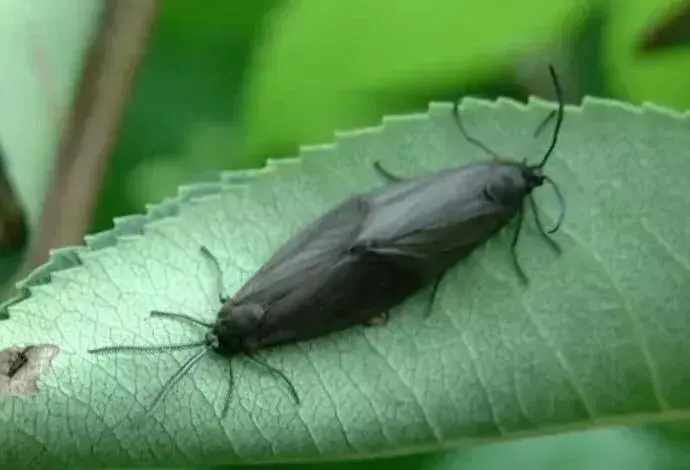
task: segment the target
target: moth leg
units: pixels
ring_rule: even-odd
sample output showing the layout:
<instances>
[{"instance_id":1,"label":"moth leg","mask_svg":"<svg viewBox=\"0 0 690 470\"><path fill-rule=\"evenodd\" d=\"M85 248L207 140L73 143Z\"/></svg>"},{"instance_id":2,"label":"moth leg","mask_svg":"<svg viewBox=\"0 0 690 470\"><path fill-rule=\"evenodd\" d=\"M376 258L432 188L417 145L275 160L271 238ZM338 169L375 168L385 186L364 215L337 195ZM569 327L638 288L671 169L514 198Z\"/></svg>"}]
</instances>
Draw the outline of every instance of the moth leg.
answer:
<instances>
[{"instance_id":1,"label":"moth leg","mask_svg":"<svg viewBox=\"0 0 690 470\"><path fill-rule=\"evenodd\" d=\"M286 375L279 369L274 367L267 363L265 359L259 355L255 353L251 354L247 354L246 357L258 365L269 371L271 373L282 380L286 385L296 405L300 405L300 399L295 387Z\"/></svg>"},{"instance_id":2,"label":"moth leg","mask_svg":"<svg viewBox=\"0 0 690 470\"><path fill-rule=\"evenodd\" d=\"M208 259L212 262L213 265L216 272L216 286L218 294L218 298L221 304L225 304L229 300L230 296L224 295L223 290L223 276L221 267L217 257L213 255L207 247L202 245L200 248L201 253Z\"/></svg>"},{"instance_id":3,"label":"moth leg","mask_svg":"<svg viewBox=\"0 0 690 470\"><path fill-rule=\"evenodd\" d=\"M521 207L518 212L517 217L517 225L511 244L511 249L513 261L514 266L520 278L521 283L528 284L528 279L526 275L519 262L517 255L516 248L521 230L524 217L524 209Z\"/></svg>"},{"instance_id":4,"label":"moth leg","mask_svg":"<svg viewBox=\"0 0 690 470\"><path fill-rule=\"evenodd\" d=\"M499 154L494 151L487 146L478 139L470 135L465 128L460 115L459 109L461 100L459 99L455 101L452 111L456 123L459 130L463 137L466 141L487 153L489 155L491 155L494 160L501 158Z\"/></svg>"},{"instance_id":5,"label":"moth leg","mask_svg":"<svg viewBox=\"0 0 690 470\"><path fill-rule=\"evenodd\" d=\"M562 250L560 246L547 232L544 227L538 212L534 199L530 194L529 199L532 210L534 214L535 222L538 228L540 233L547 242L552 248L556 252L560 254Z\"/></svg>"},{"instance_id":6,"label":"moth leg","mask_svg":"<svg viewBox=\"0 0 690 470\"><path fill-rule=\"evenodd\" d=\"M380 314L374 316L367 320L364 324L367 326L381 326L387 324L387 323L389 319L389 312L387 311Z\"/></svg>"},{"instance_id":7,"label":"moth leg","mask_svg":"<svg viewBox=\"0 0 690 470\"><path fill-rule=\"evenodd\" d=\"M428 318L431 314L439 286L444 276L442 275L435 279L432 285L431 292L431 297L427 306L425 317Z\"/></svg>"},{"instance_id":8,"label":"moth leg","mask_svg":"<svg viewBox=\"0 0 690 470\"><path fill-rule=\"evenodd\" d=\"M384 168L378 160L373 163L374 168L379 174L381 176L390 183L399 182L404 180L404 179L390 172Z\"/></svg>"},{"instance_id":9,"label":"moth leg","mask_svg":"<svg viewBox=\"0 0 690 470\"><path fill-rule=\"evenodd\" d=\"M228 361L228 373L229 371L228 380L228 390L226 396L225 402L223 408L221 412L221 418L225 418L229 410L230 404L232 397L232 393L234 389L234 373L230 361Z\"/></svg>"}]
</instances>

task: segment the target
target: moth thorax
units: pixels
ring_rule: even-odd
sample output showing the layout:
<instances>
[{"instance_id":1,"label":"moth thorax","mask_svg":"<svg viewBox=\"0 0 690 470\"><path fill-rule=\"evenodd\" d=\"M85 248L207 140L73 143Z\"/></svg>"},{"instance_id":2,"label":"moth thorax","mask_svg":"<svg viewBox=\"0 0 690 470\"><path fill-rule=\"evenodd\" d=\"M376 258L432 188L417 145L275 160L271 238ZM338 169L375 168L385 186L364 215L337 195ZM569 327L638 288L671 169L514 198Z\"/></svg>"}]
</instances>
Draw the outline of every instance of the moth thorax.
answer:
<instances>
[{"instance_id":1,"label":"moth thorax","mask_svg":"<svg viewBox=\"0 0 690 470\"><path fill-rule=\"evenodd\" d=\"M527 174L526 169L518 164L505 164L498 167L492 172L491 176L487 182L484 193L486 198L492 202L497 203L506 208L511 208L521 205L523 199L531 189Z\"/></svg>"},{"instance_id":2,"label":"moth thorax","mask_svg":"<svg viewBox=\"0 0 690 470\"><path fill-rule=\"evenodd\" d=\"M523 177L525 181L527 188L528 193L537 187L541 186L545 183L546 178L541 168L537 166L526 166L523 171Z\"/></svg>"}]
</instances>

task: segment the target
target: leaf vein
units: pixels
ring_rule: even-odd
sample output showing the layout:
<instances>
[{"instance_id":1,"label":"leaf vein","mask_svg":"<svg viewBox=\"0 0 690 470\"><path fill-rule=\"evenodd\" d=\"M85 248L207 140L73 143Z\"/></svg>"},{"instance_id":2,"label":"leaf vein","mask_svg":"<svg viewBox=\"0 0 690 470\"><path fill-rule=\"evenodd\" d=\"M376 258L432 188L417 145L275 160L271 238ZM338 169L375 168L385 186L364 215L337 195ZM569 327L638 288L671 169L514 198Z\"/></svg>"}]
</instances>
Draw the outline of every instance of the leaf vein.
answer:
<instances>
[{"instance_id":1,"label":"leaf vein","mask_svg":"<svg viewBox=\"0 0 690 470\"><path fill-rule=\"evenodd\" d=\"M507 437L509 433L504 429L499 420L495 405L491 397L488 387L479 367L479 359L474 350L466 339L466 335L461 332L461 337L468 351L474 369L482 389L485 395L495 425L501 437L503 438Z\"/></svg>"},{"instance_id":2,"label":"leaf vein","mask_svg":"<svg viewBox=\"0 0 690 470\"><path fill-rule=\"evenodd\" d=\"M528 318L535 328L536 331L544 343L553 353L559 364L563 370L571 385L581 402L591 420L595 419L595 413L593 407L588 401L585 394L582 389L580 384L575 375L573 369L565 357L562 351L550 340L548 335L530 307L523 300L522 303Z\"/></svg>"},{"instance_id":3,"label":"leaf vein","mask_svg":"<svg viewBox=\"0 0 690 470\"><path fill-rule=\"evenodd\" d=\"M651 353L645 337L642 331L641 324L639 317L625 300L620 288L609 271L606 267L598 251L581 240L571 231L566 229L563 231L581 246L591 252L593 258L599 265L611 284L618 298L618 302L630 320L634 334L650 376L650 381L659 407L663 410L669 410L671 409L664 397L660 385L657 369L653 362Z\"/></svg>"},{"instance_id":4,"label":"leaf vein","mask_svg":"<svg viewBox=\"0 0 690 470\"><path fill-rule=\"evenodd\" d=\"M365 341L369 346L371 350L381 357L390 370L396 375L398 379L413 396L421 412L421 414L428 428L434 436L434 437L438 442L442 441L441 433L439 431L432 423L422 402L413 387L402 378L402 374L393 367L388 357L379 351L369 339L364 334Z\"/></svg>"}]
</instances>

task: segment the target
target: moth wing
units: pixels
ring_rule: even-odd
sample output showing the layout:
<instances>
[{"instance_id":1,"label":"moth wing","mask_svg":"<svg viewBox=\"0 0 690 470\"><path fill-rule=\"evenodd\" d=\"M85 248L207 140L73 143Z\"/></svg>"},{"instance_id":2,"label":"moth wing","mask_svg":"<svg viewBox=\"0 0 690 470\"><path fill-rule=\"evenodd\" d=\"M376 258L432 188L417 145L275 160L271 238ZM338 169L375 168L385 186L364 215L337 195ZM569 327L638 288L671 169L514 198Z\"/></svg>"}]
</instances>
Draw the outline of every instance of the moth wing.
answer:
<instances>
[{"instance_id":1,"label":"moth wing","mask_svg":"<svg viewBox=\"0 0 690 470\"><path fill-rule=\"evenodd\" d=\"M330 256L341 251L347 250L353 243L362 226L369 208L368 202L363 197L354 197L348 199L335 208L324 214L302 229L272 255L243 286L233 297L233 302L239 303L250 297L257 296L268 289L280 290L288 278L310 274Z\"/></svg>"},{"instance_id":2,"label":"moth wing","mask_svg":"<svg viewBox=\"0 0 690 470\"><path fill-rule=\"evenodd\" d=\"M372 199L372 207L367 222L357 239L357 243L372 247L372 251L385 256L391 256L422 271L426 269L433 271L451 261L450 257L469 253L503 226L513 214L506 212L502 206L485 199L483 193L494 169L491 165L483 163L470 165L457 169L428 175L399 183L388 192L382 191Z\"/></svg>"},{"instance_id":3,"label":"moth wing","mask_svg":"<svg viewBox=\"0 0 690 470\"><path fill-rule=\"evenodd\" d=\"M262 347L312 338L339 329L338 325L344 322L330 306L339 304L342 308L343 295L351 291L343 282L357 277L357 273L351 270L358 268L352 261L352 257L347 255L335 256L326 254L319 262L307 269L299 269L292 277L284 279L279 289L270 289L275 295L267 305L259 340Z\"/></svg>"},{"instance_id":4,"label":"moth wing","mask_svg":"<svg viewBox=\"0 0 690 470\"><path fill-rule=\"evenodd\" d=\"M503 217L498 218L496 212L491 205L479 199L475 199L465 203L461 210L455 211L442 211L436 224L414 224L414 218L410 219L410 224L392 237L380 238L372 237L376 240L374 251L381 254L406 256L421 259L425 259L456 251L464 247L473 248L477 245L482 243L492 234L503 225Z\"/></svg>"},{"instance_id":5,"label":"moth wing","mask_svg":"<svg viewBox=\"0 0 690 470\"><path fill-rule=\"evenodd\" d=\"M281 285L281 295L267 305L265 317L259 337L261 347L310 339L365 323L373 317L388 310L422 285L422 281L417 273L407 269L389 260L362 253L340 252L329 252L311 269L301 270Z\"/></svg>"}]
</instances>

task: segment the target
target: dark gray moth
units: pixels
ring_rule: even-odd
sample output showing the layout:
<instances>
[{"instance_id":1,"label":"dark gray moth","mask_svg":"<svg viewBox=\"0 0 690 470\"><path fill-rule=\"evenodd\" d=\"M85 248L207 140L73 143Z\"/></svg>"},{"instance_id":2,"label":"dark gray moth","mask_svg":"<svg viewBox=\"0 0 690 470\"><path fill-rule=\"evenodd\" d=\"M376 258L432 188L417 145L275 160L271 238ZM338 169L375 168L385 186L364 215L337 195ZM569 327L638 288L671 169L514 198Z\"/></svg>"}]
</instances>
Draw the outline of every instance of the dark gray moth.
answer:
<instances>
[{"instance_id":1,"label":"dark gray moth","mask_svg":"<svg viewBox=\"0 0 690 470\"><path fill-rule=\"evenodd\" d=\"M409 294L423 286L418 272L398 265L384 256L353 247L366 221L370 219L372 208L370 201L365 196L355 196L323 215L296 235L281 248L231 297L220 296L221 307L212 323L179 313L153 311L151 315L190 322L209 330L203 339L192 343L155 346L109 346L89 350L90 353L151 352L198 348L199 352L187 360L162 388L147 410L149 415L169 392L207 353L214 352L227 357L243 355L268 370L286 383L295 401L299 403L298 393L283 372L269 365L258 353L261 349L307 340L356 325L379 323L387 318L382 312L386 312ZM222 277L217 259L203 246L201 251L214 265L218 272L219 289L222 293ZM222 413L228 412L229 396ZM232 387L232 369L230 369L230 391Z\"/></svg>"},{"instance_id":2,"label":"dark gray moth","mask_svg":"<svg viewBox=\"0 0 690 470\"><path fill-rule=\"evenodd\" d=\"M460 119L457 102L454 108L454 115L461 131L467 140L491 154L494 158L490 161L470 164L458 168L431 173L414 178L403 179L387 171L377 161L376 170L392 183L370 196L372 211L357 238L355 248L392 260L403 269L418 274L425 284L432 283L432 293L429 311L443 275L448 269L488 240L512 221L516 219L516 226L511 245L513 263L521 280L527 283L527 278L518 260L516 249L524 217L525 199L530 202L538 229L553 249L560 251L559 246L550 237L561 225L564 215L564 199L558 187L542 170L556 147L564 115L564 106L561 87L554 69L549 66L559 105L556 113L550 113L539 126L536 135L555 114L557 119L550 144L540 162L535 164L502 158L479 141L468 135ZM552 184L561 207L560 215L554 227L547 231L540 220L532 192L545 183Z\"/></svg>"}]
</instances>

